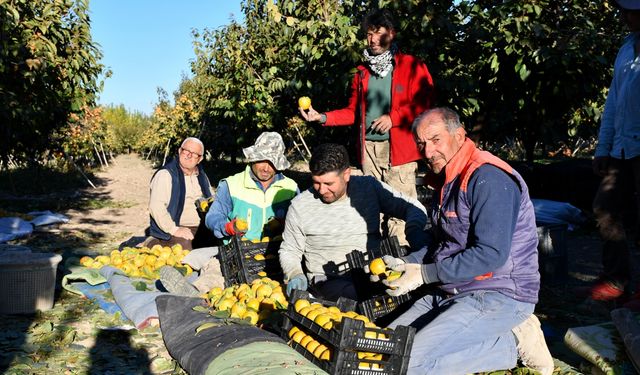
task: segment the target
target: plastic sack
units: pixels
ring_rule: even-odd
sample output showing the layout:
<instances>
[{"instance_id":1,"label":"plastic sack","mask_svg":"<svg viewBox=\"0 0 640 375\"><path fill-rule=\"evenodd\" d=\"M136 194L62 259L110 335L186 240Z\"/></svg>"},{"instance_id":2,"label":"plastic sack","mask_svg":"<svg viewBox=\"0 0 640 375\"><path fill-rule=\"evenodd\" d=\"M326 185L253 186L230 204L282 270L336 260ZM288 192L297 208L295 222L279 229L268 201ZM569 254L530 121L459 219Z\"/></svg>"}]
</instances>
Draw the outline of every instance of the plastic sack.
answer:
<instances>
[{"instance_id":1,"label":"plastic sack","mask_svg":"<svg viewBox=\"0 0 640 375\"><path fill-rule=\"evenodd\" d=\"M12 240L29 235L33 232L33 225L27 221L16 217L5 217L0 219L0 243L6 242Z\"/></svg>"},{"instance_id":2,"label":"plastic sack","mask_svg":"<svg viewBox=\"0 0 640 375\"><path fill-rule=\"evenodd\" d=\"M66 223L70 220L67 216L60 214L47 210L48 211L37 211L27 213L34 218L29 222L35 226L40 226L53 224L60 223Z\"/></svg>"},{"instance_id":3,"label":"plastic sack","mask_svg":"<svg viewBox=\"0 0 640 375\"><path fill-rule=\"evenodd\" d=\"M542 199L531 199L534 207L537 226L543 225L560 224L567 225L569 230L584 223L586 220L586 215L578 208L568 203Z\"/></svg>"}]
</instances>

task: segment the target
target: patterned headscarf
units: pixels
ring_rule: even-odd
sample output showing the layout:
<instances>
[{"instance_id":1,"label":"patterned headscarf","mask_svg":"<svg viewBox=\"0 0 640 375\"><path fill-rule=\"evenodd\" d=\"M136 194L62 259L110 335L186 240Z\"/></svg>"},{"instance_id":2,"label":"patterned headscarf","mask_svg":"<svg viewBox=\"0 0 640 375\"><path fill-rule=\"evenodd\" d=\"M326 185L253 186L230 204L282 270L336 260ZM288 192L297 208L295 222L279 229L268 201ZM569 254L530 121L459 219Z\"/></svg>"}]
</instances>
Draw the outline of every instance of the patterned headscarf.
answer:
<instances>
[{"instance_id":1,"label":"patterned headscarf","mask_svg":"<svg viewBox=\"0 0 640 375\"><path fill-rule=\"evenodd\" d=\"M369 49L364 49L363 53L365 60L371 69L376 75L380 77L384 77L391 71L392 67L393 58L398 49L395 43L393 43L389 50L379 55L371 55L368 50Z\"/></svg>"}]
</instances>

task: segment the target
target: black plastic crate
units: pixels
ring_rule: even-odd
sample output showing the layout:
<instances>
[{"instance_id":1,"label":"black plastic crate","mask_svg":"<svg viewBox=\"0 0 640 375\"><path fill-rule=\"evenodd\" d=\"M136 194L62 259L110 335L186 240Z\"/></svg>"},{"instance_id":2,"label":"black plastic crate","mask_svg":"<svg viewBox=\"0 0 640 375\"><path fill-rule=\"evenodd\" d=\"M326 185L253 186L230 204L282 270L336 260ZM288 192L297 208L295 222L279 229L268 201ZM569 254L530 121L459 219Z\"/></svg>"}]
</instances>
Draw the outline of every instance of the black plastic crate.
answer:
<instances>
[{"instance_id":1,"label":"black plastic crate","mask_svg":"<svg viewBox=\"0 0 640 375\"><path fill-rule=\"evenodd\" d=\"M364 322L360 320L343 317L341 324L328 330L295 311L294 302L301 298L308 299L311 303L318 302L325 306L336 306L342 311L353 311L356 302L342 297L335 303L328 301L312 298L305 291L295 291L291 297L288 309L285 315L291 323L300 327L329 343L335 348L386 354L407 355L410 351L415 333L415 329L411 327L399 326L394 330L365 327ZM383 334L388 338L368 338L364 336L367 331L372 331L378 334Z\"/></svg>"},{"instance_id":2,"label":"black plastic crate","mask_svg":"<svg viewBox=\"0 0 640 375\"><path fill-rule=\"evenodd\" d=\"M390 313L400 307L402 304L411 300L411 294L407 294L396 297L387 295L385 294L377 296L367 300L358 303L357 311L366 316L372 321L374 321Z\"/></svg>"},{"instance_id":3,"label":"black plastic crate","mask_svg":"<svg viewBox=\"0 0 640 375\"><path fill-rule=\"evenodd\" d=\"M406 251L399 243L398 238L394 236L392 237L383 239L380 243L380 247L376 249L368 249L366 253L355 250L348 254L347 255L347 261L351 269L358 268L362 268L372 260L386 255L390 255L396 257L401 257L406 255Z\"/></svg>"},{"instance_id":4,"label":"black plastic crate","mask_svg":"<svg viewBox=\"0 0 640 375\"><path fill-rule=\"evenodd\" d=\"M397 297L388 296L385 292L386 286L380 283L376 285L371 285L367 276L366 285L356 285L359 292L366 289L367 293L361 293L367 297L359 302L357 311L366 316L372 321L385 316L396 309L403 303L411 300L411 295L407 294ZM347 260L351 269L361 269L373 259L388 255L399 257L406 255L405 249L399 245L398 238L394 236L389 238L382 240L379 249L370 249L365 253L355 250L347 255Z\"/></svg>"},{"instance_id":5,"label":"black plastic crate","mask_svg":"<svg viewBox=\"0 0 640 375\"><path fill-rule=\"evenodd\" d=\"M289 345L298 352L317 366L330 374L339 375L402 375L406 374L410 356L388 356L388 359L377 360L366 358L358 359L357 352L345 350L334 351L330 360L321 360L316 357L303 346L301 344L291 341ZM370 369L373 364L379 367L375 369Z\"/></svg>"},{"instance_id":6,"label":"black plastic crate","mask_svg":"<svg viewBox=\"0 0 640 375\"><path fill-rule=\"evenodd\" d=\"M283 278L283 273L279 262L278 251L280 247L281 241L275 241L255 243L247 241L241 241L235 236L229 244L220 247L221 265L222 273L225 279L225 286L230 286L236 284L249 283L258 278L263 277L259 273L264 272L266 277L282 282ZM262 255L263 259L259 260L255 258L258 255Z\"/></svg>"},{"instance_id":7,"label":"black plastic crate","mask_svg":"<svg viewBox=\"0 0 640 375\"><path fill-rule=\"evenodd\" d=\"M409 359L409 355L415 334L415 329L411 327L399 326L394 330L366 327L363 321L344 317L341 323L328 330L323 328L309 319L296 312L294 305L298 299L303 298L312 303L317 302L325 306L337 306L342 311L354 310L355 301L342 298L335 302L326 301L310 297L308 293L303 291L294 291L285 318L281 335L296 350L324 370L332 374L371 375L382 374L397 375L406 373ZM330 360L320 360L300 344L290 340L287 333L294 325L332 350L333 354ZM382 361L368 358L358 358L357 351L381 354L385 355ZM365 332L375 332L377 336L382 333L387 338L365 338ZM360 367L362 365L370 367L373 363L380 367L376 369Z\"/></svg>"}]
</instances>

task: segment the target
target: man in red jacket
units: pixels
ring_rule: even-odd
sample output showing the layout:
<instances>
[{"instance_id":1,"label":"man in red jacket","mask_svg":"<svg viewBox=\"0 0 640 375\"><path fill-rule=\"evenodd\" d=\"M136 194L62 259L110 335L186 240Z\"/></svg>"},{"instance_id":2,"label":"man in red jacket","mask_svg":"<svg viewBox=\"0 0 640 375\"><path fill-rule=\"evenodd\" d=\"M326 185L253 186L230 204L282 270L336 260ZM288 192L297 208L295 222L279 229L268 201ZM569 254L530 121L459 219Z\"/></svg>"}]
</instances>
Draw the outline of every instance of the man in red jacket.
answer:
<instances>
[{"instance_id":1,"label":"man in red jacket","mask_svg":"<svg viewBox=\"0 0 640 375\"><path fill-rule=\"evenodd\" d=\"M421 159L411 131L411 124L417 115L430 108L433 91L433 82L426 65L416 57L401 53L393 41L396 35L393 17L387 9L370 12L364 20L363 27L367 34L368 48L364 50L364 64L359 65L351 86L351 94L347 107L319 114L312 106L307 111L300 109L302 117L307 121L319 121L325 126L344 126L357 125L361 128L359 132L358 153L363 172L389 184L393 189L413 198L417 198L416 187L416 161ZM387 223L388 236L397 236L403 245L407 244L404 234L404 222L394 218L388 218Z\"/></svg>"}]
</instances>

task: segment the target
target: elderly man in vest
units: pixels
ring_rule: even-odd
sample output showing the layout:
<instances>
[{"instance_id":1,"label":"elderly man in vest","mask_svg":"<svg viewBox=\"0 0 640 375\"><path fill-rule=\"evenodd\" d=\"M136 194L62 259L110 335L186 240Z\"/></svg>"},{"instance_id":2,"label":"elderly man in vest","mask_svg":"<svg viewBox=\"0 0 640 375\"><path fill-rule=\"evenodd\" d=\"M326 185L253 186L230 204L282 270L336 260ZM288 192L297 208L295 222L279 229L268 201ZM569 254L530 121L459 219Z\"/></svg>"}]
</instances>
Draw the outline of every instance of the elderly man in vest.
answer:
<instances>
[{"instance_id":1,"label":"elderly man in vest","mask_svg":"<svg viewBox=\"0 0 640 375\"><path fill-rule=\"evenodd\" d=\"M179 149L177 157L172 159L154 174L150 186L150 199L149 203L150 219L149 233L152 237L145 241L145 246L150 247L157 244L168 247L178 243L185 249L192 249L192 242L200 222L195 203L198 198L208 198L212 196L210 183L208 178L200 164L203 159L204 145L199 139L191 137L184 140Z\"/></svg>"},{"instance_id":2,"label":"elderly man in vest","mask_svg":"<svg viewBox=\"0 0 640 375\"><path fill-rule=\"evenodd\" d=\"M390 325L413 325L417 330L411 353L408 374L464 374L514 368L518 358L526 365L546 375L551 375L554 366L538 321L533 312L538 299L540 280L538 271L537 236L533 206L529 198L527 185L518 173L506 163L488 152L480 150L468 139L456 113L446 108L437 108L425 112L414 121L413 130L418 146L429 167L428 182L435 190L433 203L428 210L432 226L428 233L431 237L426 247L401 259L387 256L382 259L393 270L403 272L401 277L392 281L382 281L388 286L387 293L394 296L404 294L425 284L436 286L437 292L428 294L414 303L412 307Z\"/></svg>"},{"instance_id":3,"label":"elderly man in vest","mask_svg":"<svg viewBox=\"0 0 640 375\"><path fill-rule=\"evenodd\" d=\"M285 147L281 136L275 132L264 132L257 139L254 145L242 150L249 163L243 171L220 181L216 193L216 197L205 219L206 226L211 230L217 238L221 238L227 244L233 236L243 236L249 240L259 240L264 237L271 237L281 234L285 217L291 200L299 192L296 182L282 174L283 170L289 168L290 164L284 155ZM247 229L237 226L240 219L245 221L248 225Z\"/></svg>"}]
</instances>

